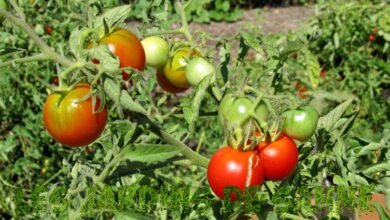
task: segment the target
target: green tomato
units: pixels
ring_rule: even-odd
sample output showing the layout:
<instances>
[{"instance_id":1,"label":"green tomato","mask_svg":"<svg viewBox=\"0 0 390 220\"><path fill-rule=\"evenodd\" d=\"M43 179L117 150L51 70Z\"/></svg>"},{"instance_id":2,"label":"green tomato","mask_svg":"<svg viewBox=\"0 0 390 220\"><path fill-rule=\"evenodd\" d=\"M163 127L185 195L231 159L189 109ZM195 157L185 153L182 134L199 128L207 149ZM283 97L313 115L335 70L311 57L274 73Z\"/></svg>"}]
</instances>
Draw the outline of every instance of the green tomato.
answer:
<instances>
[{"instance_id":1,"label":"green tomato","mask_svg":"<svg viewBox=\"0 0 390 220\"><path fill-rule=\"evenodd\" d=\"M216 70L214 66L209 62L205 59L201 57L198 57L191 59L186 66L185 71L185 75L189 84L194 87L198 85L202 79L209 75L213 75L210 82L213 83L215 80L215 74Z\"/></svg>"},{"instance_id":2,"label":"green tomato","mask_svg":"<svg viewBox=\"0 0 390 220\"><path fill-rule=\"evenodd\" d=\"M141 42L145 52L146 60L146 65L156 68L162 67L167 63L169 55L169 46L167 42L163 39L159 37L155 36L144 38Z\"/></svg>"},{"instance_id":3,"label":"green tomato","mask_svg":"<svg viewBox=\"0 0 390 220\"><path fill-rule=\"evenodd\" d=\"M317 127L319 116L317 112L314 108L309 106L302 107L304 108L294 110L290 110L283 113L283 117L285 117L284 132L290 137L297 140L301 141L305 141L309 139L315 132Z\"/></svg>"},{"instance_id":4,"label":"green tomato","mask_svg":"<svg viewBox=\"0 0 390 220\"><path fill-rule=\"evenodd\" d=\"M253 107L253 101L246 97L235 97L231 94L226 94L221 101L219 108L219 114L218 114L220 122L224 125L226 122L229 127L239 127L246 124L252 117L249 117L250 111ZM261 102L256 108L255 111L256 116L259 118L260 122L265 122L268 117L268 109L265 104ZM247 120L243 121L241 119L247 116Z\"/></svg>"}]
</instances>

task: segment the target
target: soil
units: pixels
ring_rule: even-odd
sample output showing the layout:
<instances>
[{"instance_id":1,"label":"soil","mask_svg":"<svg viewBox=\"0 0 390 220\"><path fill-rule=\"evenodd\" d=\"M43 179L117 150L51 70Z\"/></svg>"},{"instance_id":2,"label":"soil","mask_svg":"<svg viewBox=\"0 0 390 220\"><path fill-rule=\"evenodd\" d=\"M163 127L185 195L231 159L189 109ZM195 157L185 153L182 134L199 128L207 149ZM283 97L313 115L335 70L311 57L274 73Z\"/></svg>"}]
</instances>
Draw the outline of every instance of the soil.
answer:
<instances>
[{"instance_id":1,"label":"soil","mask_svg":"<svg viewBox=\"0 0 390 220\"><path fill-rule=\"evenodd\" d=\"M214 37L228 37L233 36L243 30L251 29L257 31L262 34L268 34L283 33L296 30L303 26L305 22L312 16L314 15L314 6L289 6L291 7L275 8L263 8L260 10L248 10L244 11L244 16L239 20L235 22L211 22L207 24L190 23L191 30L198 31L204 31Z\"/></svg>"}]
</instances>

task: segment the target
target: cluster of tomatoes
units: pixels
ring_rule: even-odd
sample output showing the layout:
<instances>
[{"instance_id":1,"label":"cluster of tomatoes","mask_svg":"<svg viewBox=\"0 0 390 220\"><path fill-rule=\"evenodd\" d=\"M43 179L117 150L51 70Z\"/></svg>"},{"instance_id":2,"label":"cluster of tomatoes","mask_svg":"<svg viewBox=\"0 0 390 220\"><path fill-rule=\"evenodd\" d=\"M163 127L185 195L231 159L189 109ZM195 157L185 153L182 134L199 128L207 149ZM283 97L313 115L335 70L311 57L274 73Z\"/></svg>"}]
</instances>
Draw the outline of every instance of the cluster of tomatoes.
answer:
<instances>
[{"instance_id":1,"label":"cluster of tomatoes","mask_svg":"<svg viewBox=\"0 0 390 220\"><path fill-rule=\"evenodd\" d=\"M139 71L143 71L146 65L157 69L156 79L159 85L166 91L172 93L176 93L183 92L191 86L195 86L205 77L211 74L215 76L215 68L209 61L202 57L199 51L186 46L177 46L170 57L170 48L167 42L162 38L155 36L145 38L141 41L131 32L125 29L117 28L99 40L98 44L103 45L107 45L111 52L118 57L121 68L130 67ZM51 136L57 141L69 147L76 147L88 145L97 139L103 131L107 120L107 108L99 109L100 101L98 97L94 103L91 98L83 100L90 90L90 85L84 83L77 85L68 91L54 92L48 96L44 106L44 124ZM130 80L130 74L122 71L122 76L123 80ZM96 64L101 63L96 58L91 61ZM89 43L87 48L92 48L93 44Z\"/></svg>"},{"instance_id":2,"label":"cluster of tomatoes","mask_svg":"<svg viewBox=\"0 0 390 220\"><path fill-rule=\"evenodd\" d=\"M236 97L231 94L226 94L220 103L219 112L219 118L228 132L227 133L229 145L218 150L212 157L209 163L207 174L209 184L214 193L220 198L224 198L224 190L226 186L232 186L237 187L244 193L245 187L254 186L261 186L264 180L277 181L286 180L294 171L298 162L298 149L294 139L300 141L306 141L313 135L316 130L319 116L317 112L314 108L307 106L294 110L288 110L282 114L283 122L282 131L271 139L270 135L262 135L251 123L251 119L261 123L266 123L269 113L266 105L262 102L256 105L254 100L249 97ZM251 134L252 138L242 138L237 140L237 137L244 136L247 131ZM230 199L235 201L236 195L232 192Z\"/></svg>"}]
</instances>

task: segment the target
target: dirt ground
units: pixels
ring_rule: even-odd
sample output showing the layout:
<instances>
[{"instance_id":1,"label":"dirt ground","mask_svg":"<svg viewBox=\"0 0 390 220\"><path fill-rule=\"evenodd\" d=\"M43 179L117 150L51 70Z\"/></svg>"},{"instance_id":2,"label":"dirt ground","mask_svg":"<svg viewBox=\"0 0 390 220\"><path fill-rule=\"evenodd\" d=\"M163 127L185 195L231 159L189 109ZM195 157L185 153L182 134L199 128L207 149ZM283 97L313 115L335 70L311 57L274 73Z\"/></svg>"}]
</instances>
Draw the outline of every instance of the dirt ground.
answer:
<instances>
[{"instance_id":1,"label":"dirt ground","mask_svg":"<svg viewBox=\"0 0 390 220\"><path fill-rule=\"evenodd\" d=\"M198 31L204 31L208 33L213 37L217 37L222 36L226 37L233 36L240 32L240 30L244 30L249 28L263 34L283 33L299 29L305 22L309 18L314 15L314 8L311 6L304 7L300 6L289 6L291 7L275 8L263 8L260 10L250 10L244 11L244 16L238 21L230 23L226 22L211 22L208 24L200 24L192 23L190 24L191 30Z\"/></svg>"}]
</instances>

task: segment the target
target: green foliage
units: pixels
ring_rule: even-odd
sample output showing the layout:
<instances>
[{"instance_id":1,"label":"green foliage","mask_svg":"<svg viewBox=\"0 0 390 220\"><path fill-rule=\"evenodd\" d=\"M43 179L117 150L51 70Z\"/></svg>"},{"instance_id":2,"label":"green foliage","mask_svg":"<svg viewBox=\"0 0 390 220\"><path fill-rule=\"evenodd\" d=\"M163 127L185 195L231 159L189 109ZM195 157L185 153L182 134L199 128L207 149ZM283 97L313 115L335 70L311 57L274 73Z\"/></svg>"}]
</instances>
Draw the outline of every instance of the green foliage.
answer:
<instances>
[{"instance_id":1,"label":"green foliage","mask_svg":"<svg viewBox=\"0 0 390 220\"><path fill-rule=\"evenodd\" d=\"M372 191L384 193L389 202L390 137L388 85L389 81L390 6L384 2L361 1L359 5L348 2L322 1L316 5L317 14L306 29L278 36L264 36L248 32L226 39L217 39L214 46L207 45L205 35L195 35L199 48L210 48L217 53L206 54L219 61L216 84L210 83L210 77L201 81L196 87L181 95L166 94L157 85L154 69L148 68L142 72L126 69L132 73L133 86L126 89L116 57L104 46L85 51L85 42L99 40L88 28L96 27L96 34L100 35L118 25L126 27L126 19L131 16L144 21L136 32L139 37L156 30L169 30L172 23L178 23L180 17L171 1L131 1L132 10L127 6L116 8L123 1L67 1L53 0L45 1L17 1L36 33L54 50L72 60L88 61L92 52L101 62L99 72L91 65L82 70L70 72L69 83L81 80L92 82L94 91L105 100L110 110L110 120L102 136L94 143L82 149L72 149L61 146L50 138L43 125L42 106L49 91L51 79L66 68L51 61L30 62L1 66L5 61L38 54L40 50L22 29L5 20L0 29L0 74L0 216L6 218L116 218L143 219L166 218L178 219L229 218L253 211L261 218L273 219L284 218L311 218L325 208L339 216L340 208L365 207L368 199L362 195L356 205L354 196L341 189L356 187L363 195ZM315 135L307 142L299 142L300 162L293 176L283 182L269 182L257 190L253 200L244 205L237 202L220 201L212 195L205 180L207 160L218 148L226 144L222 126L218 123L217 112L220 100L227 90L253 97L261 97L270 112L270 119L265 123L268 128L276 127L284 110L310 104L322 114ZM233 21L241 17L243 1L222 1L194 0L189 3L185 11L189 19L197 22L222 21ZM300 98L296 84L306 86L305 97ZM318 202L318 206L310 206L313 192ZM378 28L374 41L369 42L369 35ZM387 216L382 207L375 206L381 216ZM329 180L337 187L321 187ZM48 24L54 29L51 34L44 30ZM338 200L334 200L333 189L338 189ZM326 69L326 76L321 78L320 69ZM175 36L167 39L173 44Z\"/></svg>"}]
</instances>

